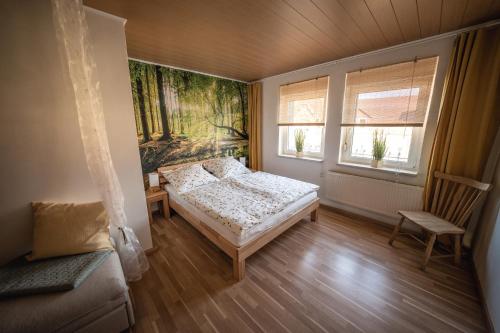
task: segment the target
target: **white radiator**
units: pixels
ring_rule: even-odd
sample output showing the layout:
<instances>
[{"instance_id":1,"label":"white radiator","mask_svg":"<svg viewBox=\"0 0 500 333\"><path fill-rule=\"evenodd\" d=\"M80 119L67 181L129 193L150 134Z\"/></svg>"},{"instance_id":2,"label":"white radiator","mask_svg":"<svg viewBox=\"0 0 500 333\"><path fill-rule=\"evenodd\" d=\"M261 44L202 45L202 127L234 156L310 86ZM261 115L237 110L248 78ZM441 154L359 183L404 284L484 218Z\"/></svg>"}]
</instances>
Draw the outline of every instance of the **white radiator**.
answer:
<instances>
[{"instance_id":1,"label":"white radiator","mask_svg":"<svg viewBox=\"0 0 500 333\"><path fill-rule=\"evenodd\" d=\"M326 194L327 198L336 202L347 205L392 217L396 216L398 210L418 210L422 209L422 199L423 187L403 184L382 180L339 173L330 171L327 175L326 184Z\"/></svg>"}]
</instances>

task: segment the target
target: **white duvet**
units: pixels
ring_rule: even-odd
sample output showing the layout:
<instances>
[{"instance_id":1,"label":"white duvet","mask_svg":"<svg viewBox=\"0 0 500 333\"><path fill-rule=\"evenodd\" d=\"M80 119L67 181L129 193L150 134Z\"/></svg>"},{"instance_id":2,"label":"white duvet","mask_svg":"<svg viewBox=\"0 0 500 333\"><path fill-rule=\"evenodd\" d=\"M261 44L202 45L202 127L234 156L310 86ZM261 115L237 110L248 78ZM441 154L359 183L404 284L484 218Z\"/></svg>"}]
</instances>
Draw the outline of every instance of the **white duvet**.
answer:
<instances>
[{"instance_id":1,"label":"white duvet","mask_svg":"<svg viewBox=\"0 0 500 333\"><path fill-rule=\"evenodd\" d=\"M190 191L180 194L184 199L228 228L237 235L244 235L246 231L263 222L266 218L279 212L291 203L320 188L316 185L263 172L255 172L225 179L220 181L197 187Z\"/></svg>"}]
</instances>

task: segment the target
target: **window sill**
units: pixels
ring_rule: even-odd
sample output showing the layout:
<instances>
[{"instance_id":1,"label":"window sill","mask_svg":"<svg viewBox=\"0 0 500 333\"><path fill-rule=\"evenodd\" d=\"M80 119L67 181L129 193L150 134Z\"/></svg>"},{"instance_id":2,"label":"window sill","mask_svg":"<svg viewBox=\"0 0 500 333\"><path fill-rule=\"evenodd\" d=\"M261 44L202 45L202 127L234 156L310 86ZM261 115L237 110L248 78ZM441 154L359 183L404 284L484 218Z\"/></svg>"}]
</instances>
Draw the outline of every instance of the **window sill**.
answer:
<instances>
[{"instance_id":1,"label":"window sill","mask_svg":"<svg viewBox=\"0 0 500 333\"><path fill-rule=\"evenodd\" d=\"M296 159L301 160L305 160L317 162L323 162L323 159L321 158L317 158L304 156L302 157L298 157L294 155L292 155L278 154L278 157L283 158Z\"/></svg>"},{"instance_id":2,"label":"window sill","mask_svg":"<svg viewBox=\"0 0 500 333\"><path fill-rule=\"evenodd\" d=\"M412 171L400 169L391 168L385 167L375 168L369 165L360 164L345 162L337 162L337 165L343 166L352 167L368 170L370 170L387 173L396 174L401 174L411 176L417 176L419 172L415 171Z\"/></svg>"}]
</instances>

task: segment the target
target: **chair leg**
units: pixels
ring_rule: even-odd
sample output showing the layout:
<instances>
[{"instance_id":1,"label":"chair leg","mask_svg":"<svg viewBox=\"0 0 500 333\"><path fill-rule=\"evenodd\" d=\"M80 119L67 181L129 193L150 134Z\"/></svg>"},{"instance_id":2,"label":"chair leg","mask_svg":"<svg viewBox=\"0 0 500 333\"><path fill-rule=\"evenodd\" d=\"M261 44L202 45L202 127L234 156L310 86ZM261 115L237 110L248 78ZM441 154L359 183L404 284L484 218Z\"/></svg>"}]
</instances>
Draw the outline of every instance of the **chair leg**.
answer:
<instances>
[{"instance_id":1,"label":"chair leg","mask_svg":"<svg viewBox=\"0 0 500 333\"><path fill-rule=\"evenodd\" d=\"M461 257L461 235L457 234L458 235L454 235L454 251L455 249L454 261L455 265L460 265Z\"/></svg>"},{"instance_id":2,"label":"chair leg","mask_svg":"<svg viewBox=\"0 0 500 333\"><path fill-rule=\"evenodd\" d=\"M402 225L405 219L405 218L403 215L400 220L397 225L396 225L390 238L388 242L389 245L392 245L394 240L395 240L398 235Z\"/></svg>"},{"instance_id":3,"label":"chair leg","mask_svg":"<svg viewBox=\"0 0 500 333\"><path fill-rule=\"evenodd\" d=\"M424 256L422 264L422 270L424 270L425 272L426 267L432 252L437 235L435 234L431 234L429 240L427 244L427 247Z\"/></svg>"}]
</instances>

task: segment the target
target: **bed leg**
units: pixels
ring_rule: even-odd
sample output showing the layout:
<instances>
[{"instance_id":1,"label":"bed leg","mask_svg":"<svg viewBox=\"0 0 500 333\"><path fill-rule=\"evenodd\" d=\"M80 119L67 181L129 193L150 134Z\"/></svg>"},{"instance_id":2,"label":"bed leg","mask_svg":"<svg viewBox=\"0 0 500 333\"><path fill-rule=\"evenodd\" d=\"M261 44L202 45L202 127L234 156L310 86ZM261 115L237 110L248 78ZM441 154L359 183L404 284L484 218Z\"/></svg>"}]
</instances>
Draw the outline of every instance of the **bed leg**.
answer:
<instances>
[{"instance_id":1,"label":"bed leg","mask_svg":"<svg viewBox=\"0 0 500 333\"><path fill-rule=\"evenodd\" d=\"M318 219L318 209L313 210L310 214L310 218L312 222L316 222Z\"/></svg>"},{"instance_id":2,"label":"bed leg","mask_svg":"<svg viewBox=\"0 0 500 333\"><path fill-rule=\"evenodd\" d=\"M163 212L164 216L167 220L171 217L170 208L169 204L168 193L167 194L163 196L162 205Z\"/></svg>"},{"instance_id":3,"label":"bed leg","mask_svg":"<svg viewBox=\"0 0 500 333\"><path fill-rule=\"evenodd\" d=\"M233 276L236 281L240 281L244 278L245 274L245 260L240 260L237 258L233 258Z\"/></svg>"}]
</instances>

